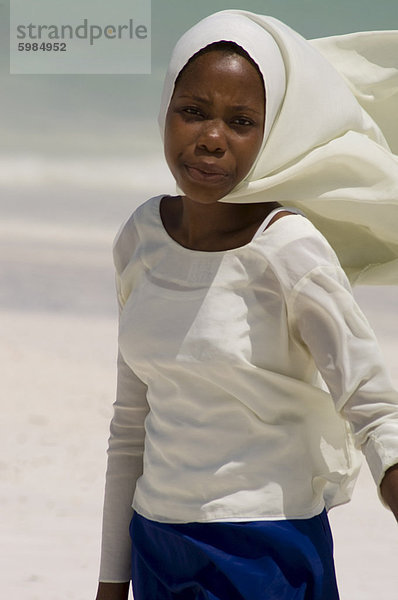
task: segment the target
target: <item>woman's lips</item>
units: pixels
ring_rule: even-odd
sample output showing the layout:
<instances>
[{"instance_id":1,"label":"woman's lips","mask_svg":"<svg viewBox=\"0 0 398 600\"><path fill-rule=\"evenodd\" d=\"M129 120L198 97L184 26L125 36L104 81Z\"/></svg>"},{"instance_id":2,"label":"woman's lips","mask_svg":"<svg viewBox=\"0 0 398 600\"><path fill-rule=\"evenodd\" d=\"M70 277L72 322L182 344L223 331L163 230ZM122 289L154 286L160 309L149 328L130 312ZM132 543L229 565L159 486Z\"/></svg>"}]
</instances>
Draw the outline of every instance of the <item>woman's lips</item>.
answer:
<instances>
[{"instance_id":1,"label":"woman's lips","mask_svg":"<svg viewBox=\"0 0 398 600\"><path fill-rule=\"evenodd\" d=\"M228 175L227 172L214 165L202 164L191 164L193 165L186 164L185 167L188 174L193 180L200 182L217 183L225 181Z\"/></svg>"}]
</instances>

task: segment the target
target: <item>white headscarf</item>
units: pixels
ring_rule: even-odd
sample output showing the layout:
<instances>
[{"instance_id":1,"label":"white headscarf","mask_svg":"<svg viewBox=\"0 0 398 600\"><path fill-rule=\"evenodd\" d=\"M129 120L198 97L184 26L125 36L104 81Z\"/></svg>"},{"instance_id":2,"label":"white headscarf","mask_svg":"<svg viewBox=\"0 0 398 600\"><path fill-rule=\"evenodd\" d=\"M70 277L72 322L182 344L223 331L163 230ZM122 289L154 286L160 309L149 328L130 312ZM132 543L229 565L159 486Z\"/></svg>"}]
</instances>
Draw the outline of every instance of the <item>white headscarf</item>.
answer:
<instances>
[{"instance_id":1,"label":"white headscarf","mask_svg":"<svg viewBox=\"0 0 398 600\"><path fill-rule=\"evenodd\" d=\"M373 32L352 34L308 41L277 19L239 10L229 10L217 13L202 20L183 35L174 49L164 84L159 121L162 134L176 77L192 55L211 43L222 40L234 42L243 47L258 65L263 76L266 90L266 119L263 143L255 162L245 179L219 201L241 203L274 201L301 209L330 242L352 282L371 284L398 283L398 158L391 151L398 151L398 32Z\"/></svg>"}]
</instances>

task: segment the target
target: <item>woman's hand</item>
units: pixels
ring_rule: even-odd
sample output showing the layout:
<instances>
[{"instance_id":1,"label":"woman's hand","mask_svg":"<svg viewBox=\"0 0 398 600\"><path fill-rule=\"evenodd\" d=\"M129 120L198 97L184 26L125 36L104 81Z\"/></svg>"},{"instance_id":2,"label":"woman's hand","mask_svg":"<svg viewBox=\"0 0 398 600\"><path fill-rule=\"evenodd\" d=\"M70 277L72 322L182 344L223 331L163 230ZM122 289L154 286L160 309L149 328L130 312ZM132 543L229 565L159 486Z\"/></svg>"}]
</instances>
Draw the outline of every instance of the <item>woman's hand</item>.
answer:
<instances>
[{"instance_id":1,"label":"woman's hand","mask_svg":"<svg viewBox=\"0 0 398 600\"><path fill-rule=\"evenodd\" d=\"M381 484L380 488L382 497L385 501L390 507L395 516L395 517L398 522L398 464L387 470Z\"/></svg>"},{"instance_id":2,"label":"woman's hand","mask_svg":"<svg viewBox=\"0 0 398 600\"><path fill-rule=\"evenodd\" d=\"M123 583L107 583L99 582L96 600L128 600L129 586L129 582Z\"/></svg>"}]
</instances>

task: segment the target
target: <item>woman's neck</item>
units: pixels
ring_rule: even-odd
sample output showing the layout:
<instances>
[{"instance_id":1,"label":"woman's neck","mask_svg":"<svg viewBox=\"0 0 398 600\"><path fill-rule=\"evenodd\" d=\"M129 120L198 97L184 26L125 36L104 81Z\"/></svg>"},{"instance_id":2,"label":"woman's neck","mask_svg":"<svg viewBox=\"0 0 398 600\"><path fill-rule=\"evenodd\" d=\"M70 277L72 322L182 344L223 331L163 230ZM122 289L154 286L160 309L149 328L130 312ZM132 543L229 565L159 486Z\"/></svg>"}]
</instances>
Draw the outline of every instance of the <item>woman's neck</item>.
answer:
<instances>
[{"instance_id":1,"label":"woman's neck","mask_svg":"<svg viewBox=\"0 0 398 600\"><path fill-rule=\"evenodd\" d=\"M250 242L261 223L271 211L280 206L276 203L235 204L218 202L210 204L204 204L193 201L186 197L164 197L161 203L161 215L164 227L170 236L181 245L193 250L210 251L221 251L235 248L245 245Z\"/></svg>"}]
</instances>

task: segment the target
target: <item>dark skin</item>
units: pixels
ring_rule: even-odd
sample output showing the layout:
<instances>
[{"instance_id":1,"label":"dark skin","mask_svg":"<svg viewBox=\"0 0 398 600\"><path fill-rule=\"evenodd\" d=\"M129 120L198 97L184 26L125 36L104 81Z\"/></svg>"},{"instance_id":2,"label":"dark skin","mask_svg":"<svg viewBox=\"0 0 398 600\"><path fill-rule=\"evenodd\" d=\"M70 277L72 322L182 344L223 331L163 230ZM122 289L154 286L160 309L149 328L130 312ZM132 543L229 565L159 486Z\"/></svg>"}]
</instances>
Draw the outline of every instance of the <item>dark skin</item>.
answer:
<instances>
[{"instance_id":1,"label":"dark skin","mask_svg":"<svg viewBox=\"0 0 398 600\"><path fill-rule=\"evenodd\" d=\"M96 600L128 600L129 586L131 582L121 583L107 583L99 582Z\"/></svg>"},{"instance_id":2,"label":"dark skin","mask_svg":"<svg viewBox=\"0 0 398 600\"><path fill-rule=\"evenodd\" d=\"M398 523L398 464L394 465L394 466L387 470L380 487L382 496L385 501L391 509Z\"/></svg>"},{"instance_id":3,"label":"dark skin","mask_svg":"<svg viewBox=\"0 0 398 600\"><path fill-rule=\"evenodd\" d=\"M206 251L223 251L248 244L267 214L279 205L274 203L236 204L218 202L226 195L248 174L261 146L265 119L265 104L263 83L256 69L243 56L214 51L197 58L181 77L173 95L166 118L165 153L169 167L184 195L163 198L160 207L163 224L169 235L182 246L195 250ZM398 464L387 471L381 485L381 493L398 521ZM129 582L123 583L99 583L96 600L128 600ZM272 220L270 225L290 212L279 212Z\"/></svg>"}]
</instances>

